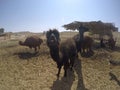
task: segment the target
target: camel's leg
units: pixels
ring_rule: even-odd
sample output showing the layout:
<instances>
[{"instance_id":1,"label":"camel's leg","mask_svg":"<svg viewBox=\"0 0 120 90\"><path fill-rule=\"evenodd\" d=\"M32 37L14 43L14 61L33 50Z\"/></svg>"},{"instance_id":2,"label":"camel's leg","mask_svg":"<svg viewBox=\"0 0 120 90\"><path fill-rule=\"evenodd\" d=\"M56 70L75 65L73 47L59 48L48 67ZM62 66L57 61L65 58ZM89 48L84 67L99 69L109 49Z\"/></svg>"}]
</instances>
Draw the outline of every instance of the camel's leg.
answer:
<instances>
[{"instance_id":1,"label":"camel's leg","mask_svg":"<svg viewBox=\"0 0 120 90\"><path fill-rule=\"evenodd\" d=\"M67 75L67 70L69 66L69 64L68 59L64 64L64 77L68 76Z\"/></svg>"},{"instance_id":2,"label":"camel's leg","mask_svg":"<svg viewBox=\"0 0 120 90\"><path fill-rule=\"evenodd\" d=\"M83 53L85 53L85 48L83 48Z\"/></svg>"},{"instance_id":3,"label":"camel's leg","mask_svg":"<svg viewBox=\"0 0 120 90\"><path fill-rule=\"evenodd\" d=\"M35 47L35 53L37 51L37 47Z\"/></svg>"},{"instance_id":4,"label":"camel's leg","mask_svg":"<svg viewBox=\"0 0 120 90\"><path fill-rule=\"evenodd\" d=\"M74 62L76 57L72 57L71 59L70 57L70 69L73 70Z\"/></svg>"},{"instance_id":5,"label":"camel's leg","mask_svg":"<svg viewBox=\"0 0 120 90\"><path fill-rule=\"evenodd\" d=\"M57 77L59 78L60 73L61 69L61 66L58 66L58 70Z\"/></svg>"},{"instance_id":6,"label":"camel's leg","mask_svg":"<svg viewBox=\"0 0 120 90\"><path fill-rule=\"evenodd\" d=\"M38 49L40 49L40 45L39 44Z\"/></svg>"}]
</instances>

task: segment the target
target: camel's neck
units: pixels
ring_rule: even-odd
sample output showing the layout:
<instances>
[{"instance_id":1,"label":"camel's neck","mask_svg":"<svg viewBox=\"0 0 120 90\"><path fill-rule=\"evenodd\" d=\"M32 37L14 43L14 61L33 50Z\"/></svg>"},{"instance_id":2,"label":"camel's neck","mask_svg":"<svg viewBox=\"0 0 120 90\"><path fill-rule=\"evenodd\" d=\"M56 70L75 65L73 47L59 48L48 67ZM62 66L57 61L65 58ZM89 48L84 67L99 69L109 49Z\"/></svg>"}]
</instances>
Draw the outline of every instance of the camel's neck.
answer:
<instances>
[{"instance_id":1,"label":"camel's neck","mask_svg":"<svg viewBox=\"0 0 120 90\"><path fill-rule=\"evenodd\" d=\"M50 47L50 52L51 56L55 62L59 61L59 47L57 46L55 47Z\"/></svg>"},{"instance_id":2,"label":"camel's neck","mask_svg":"<svg viewBox=\"0 0 120 90\"><path fill-rule=\"evenodd\" d=\"M81 42L84 38L84 32L79 32L80 36L80 40Z\"/></svg>"},{"instance_id":3,"label":"camel's neck","mask_svg":"<svg viewBox=\"0 0 120 90\"><path fill-rule=\"evenodd\" d=\"M84 32L87 31L87 28L86 28L82 26L80 26L78 30L79 30L80 37L80 41L82 41L84 38Z\"/></svg>"},{"instance_id":4,"label":"camel's neck","mask_svg":"<svg viewBox=\"0 0 120 90\"><path fill-rule=\"evenodd\" d=\"M27 45L23 42L18 43L23 46L25 46Z\"/></svg>"},{"instance_id":5,"label":"camel's neck","mask_svg":"<svg viewBox=\"0 0 120 90\"><path fill-rule=\"evenodd\" d=\"M20 45L25 46L26 46L24 43Z\"/></svg>"}]
</instances>

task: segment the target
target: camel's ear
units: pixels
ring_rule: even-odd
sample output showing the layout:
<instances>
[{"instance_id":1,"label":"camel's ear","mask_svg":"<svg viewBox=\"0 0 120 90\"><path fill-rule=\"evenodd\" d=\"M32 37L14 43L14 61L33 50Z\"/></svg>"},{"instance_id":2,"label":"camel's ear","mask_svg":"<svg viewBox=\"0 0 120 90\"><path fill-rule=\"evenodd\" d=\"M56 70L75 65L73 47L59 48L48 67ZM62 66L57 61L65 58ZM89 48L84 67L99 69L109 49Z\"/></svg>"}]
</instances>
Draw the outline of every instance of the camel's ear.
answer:
<instances>
[{"instance_id":1,"label":"camel's ear","mask_svg":"<svg viewBox=\"0 0 120 90\"><path fill-rule=\"evenodd\" d=\"M52 31L50 28L49 31L46 32L46 38L50 38L49 37Z\"/></svg>"},{"instance_id":2,"label":"camel's ear","mask_svg":"<svg viewBox=\"0 0 120 90\"><path fill-rule=\"evenodd\" d=\"M58 41L60 41L60 35L58 30L57 29L53 29L53 33L54 33Z\"/></svg>"}]
</instances>

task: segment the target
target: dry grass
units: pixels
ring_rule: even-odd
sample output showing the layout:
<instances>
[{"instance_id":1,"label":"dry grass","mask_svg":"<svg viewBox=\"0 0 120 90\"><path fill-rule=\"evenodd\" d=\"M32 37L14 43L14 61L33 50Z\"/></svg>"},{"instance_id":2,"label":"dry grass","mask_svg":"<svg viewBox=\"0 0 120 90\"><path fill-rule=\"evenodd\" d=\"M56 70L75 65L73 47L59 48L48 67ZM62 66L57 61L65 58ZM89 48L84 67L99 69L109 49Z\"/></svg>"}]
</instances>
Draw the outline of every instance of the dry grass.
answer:
<instances>
[{"instance_id":1,"label":"dry grass","mask_svg":"<svg viewBox=\"0 0 120 90\"><path fill-rule=\"evenodd\" d=\"M115 66L110 64L109 61L111 59L120 61L120 49L118 46L114 51L107 49L94 49L94 55L91 57L87 58L79 56L78 60L76 60L74 68L74 72L68 71L69 74L67 78L63 78L63 69L60 75L60 80L57 80L56 75L57 71L57 67L55 63L51 58L49 54L49 50L44 39L44 43L41 46L41 48L38 53L34 53L34 50L31 50L27 47L20 46L18 45L18 41L19 39L14 40L13 38L12 40L8 40L0 42L0 90L85 90L83 89L92 90L119 90L120 88L120 67L119 65ZM62 40L64 40L67 38L74 36L77 33L73 33L72 32L68 33L61 33ZM44 38L46 37L41 35L41 38L46 39ZM24 40L24 37L20 39ZM111 71L112 75L108 73L110 73ZM117 80L115 78L116 76ZM112 80L109 79L113 78L112 79Z\"/></svg>"}]
</instances>

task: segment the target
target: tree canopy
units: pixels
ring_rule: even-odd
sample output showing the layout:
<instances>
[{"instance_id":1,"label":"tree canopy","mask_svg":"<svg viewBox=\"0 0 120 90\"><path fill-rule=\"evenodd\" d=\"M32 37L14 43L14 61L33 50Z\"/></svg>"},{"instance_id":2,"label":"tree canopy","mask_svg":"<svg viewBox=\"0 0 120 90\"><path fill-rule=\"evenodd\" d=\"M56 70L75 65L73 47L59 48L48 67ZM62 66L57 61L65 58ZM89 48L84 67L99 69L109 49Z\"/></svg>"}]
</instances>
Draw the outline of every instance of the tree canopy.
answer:
<instances>
[{"instance_id":1,"label":"tree canopy","mask_svg":"<svg viewBox=\"0 0 120 90\"><path fill-rule=\"evenodd\" d=\"M101 21L97 21L85 22L74 21L74 22L67 24L63 25L63 27L67 30L78 30L78 28L79 28L81 24L85 27L89 28L89 32L91 32L93 34L99 34L101 36L107 35L111 37L112 37L112 32L114 31L118 31L118 28L114 26L116 25L113 23L105 23Z\"/></svg>"},{"instance_id":2,"label":"tree canopy","mask_svg":"<svg viewBox=\"0 0 120 90\"><path fill-rule=\"evenodd\" d=\"M0 28L0 34L4 33L4 28Z\"/></svg>"}]
</instances>

